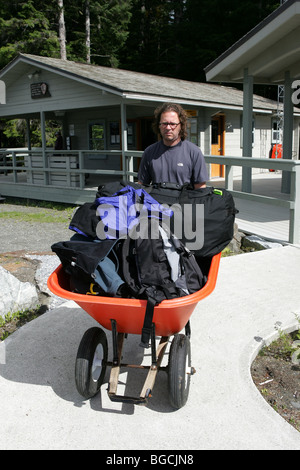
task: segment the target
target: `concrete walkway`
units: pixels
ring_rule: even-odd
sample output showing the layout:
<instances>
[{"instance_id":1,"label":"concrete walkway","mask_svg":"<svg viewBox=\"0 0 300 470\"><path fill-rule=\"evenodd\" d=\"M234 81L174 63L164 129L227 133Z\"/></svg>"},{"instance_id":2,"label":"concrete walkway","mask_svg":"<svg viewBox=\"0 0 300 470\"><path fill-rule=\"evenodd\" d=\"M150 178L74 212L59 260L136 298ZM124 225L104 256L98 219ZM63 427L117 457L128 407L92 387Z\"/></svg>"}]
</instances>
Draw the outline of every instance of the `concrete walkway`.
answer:
<instances>
[{"instance_id":1,"label":"concrete walkway","mask_svg":"<svg viewBox=\"0 0 300 470\"><path fill-rule=\"evenodd\" d=\"M261 449L292 450L300 449L300 434L273 410L262 398L251 380L250 365L262 344L275 336L276 328L293 330L300 327L296 317L300 315L299 273L300 263L300 247L286 246L222 259L216 289L208 298L199 303L191 318L192 336L192 363L198 372L192 378L189 398L185 407L176 412L169 406L167 388L167 373L159 373L149 406L145 407L114 403L107 396L107 377L99 395L88 401L82 400L74 385L74 364L78 346L84 332L96 322L72 302L67 302L23 327L0 344L0 400L1 406L0 449L103 449L107 451L126 450L221 450ZM127 394L139 393L144 378L139 370L121 373L120 379ZM124 358L126 362L144 362L143 351L138 345L139 337L129 336L125 343Z\"/></svg>"}]
</instances>

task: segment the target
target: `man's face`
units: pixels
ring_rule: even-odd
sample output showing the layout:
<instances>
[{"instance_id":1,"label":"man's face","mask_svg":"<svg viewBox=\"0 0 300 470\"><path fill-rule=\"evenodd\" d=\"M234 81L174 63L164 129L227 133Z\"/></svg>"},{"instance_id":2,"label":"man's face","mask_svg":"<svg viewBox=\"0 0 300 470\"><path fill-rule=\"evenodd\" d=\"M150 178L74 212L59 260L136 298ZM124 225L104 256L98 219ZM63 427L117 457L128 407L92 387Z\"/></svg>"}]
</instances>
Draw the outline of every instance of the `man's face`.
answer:
<instances>
[{"instance_id":1,"label":"man's face","mask_svg":"<svg viewBox=\"0 0 300 470\"><path fill-rule=\"evenodd\" d=\"M160 121L160 132L162 136L164 144L170 146L176 145L181 139L179 135L180 134L181 126L179 118L177 113L173 111L168 111L161 114Z\"/></svg>"}]
</instances>

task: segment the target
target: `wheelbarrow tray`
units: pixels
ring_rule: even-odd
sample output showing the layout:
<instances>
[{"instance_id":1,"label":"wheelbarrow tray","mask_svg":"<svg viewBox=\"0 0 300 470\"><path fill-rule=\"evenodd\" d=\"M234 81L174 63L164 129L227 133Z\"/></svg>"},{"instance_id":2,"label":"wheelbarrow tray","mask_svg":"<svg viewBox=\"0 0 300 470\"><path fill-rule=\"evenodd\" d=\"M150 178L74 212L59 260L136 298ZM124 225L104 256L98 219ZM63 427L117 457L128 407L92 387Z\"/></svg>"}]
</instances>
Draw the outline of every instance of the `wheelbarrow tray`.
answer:
<instances>
[{"instance_id":1,"label":"wheelbarrow tray","mask_svg":"<svg viewBox=\"0 0 300 470\"><path fill-rule=\"evenodd\" d=\"M111 365L108 393L110 400L125 403L141 404L145 405L151 396L157 374L160 368L168 371L170 401L172 406L177 409L181 408L186 402L189 391L190 376L195 372L190 363L190 348L189 337L179 333L185 326L187 334L189 329L189 319L199 301L208 296L215 288L218 273L221 254L213 256L210 264L207 281L203 288L194 294L170 300L164 300L154 308L154 312L151 336L151 353L152 359L151 366L145 366L121 363L123 343L127 334L141 334L143 326L147 300L84 295L71 292L69 288L69 278L61 265L51 274L48 280L48 287L57 296L74 301L102 326L108 330L112 330L113 360L110 364L107 360L107 341L104 331L95 327L89 329L83 337L77 353L75 372L75 380L78 392L86 398L91 398L99 391L104 377L106 366ZM121 367L134 368L145 368L149 370L140 395L135 397L117 394L118 381ZM161 368L161 363L171 335L174 335L169 354L169 365ZM155 339L156 335L162 337L156 350Z\"/></svg>"},{"instance_id":2,"label":"wheelbarrow tray","mask_svg":"<svg viewBox=\"0 0 300 470\"><path fill-rule=\"evenodd\" d=\"M108 330L111 330L111 320L114 319L118 326L118 332L132 334L140 334L142 330L144 319L147 300L122 298L99 296L87 295L75 293L69 290L69 278L60 264L48 279L48 287L52 293L62 298L74 301L93 318L101 325ZM181 331L188 322L198 302L212 293L215 287L220 263L221 252L212 258L208 274L208 278L206 283L203 288L193 294L169 300L164 300L154 308L153 322L155 325L155 331L157 336L171 336Z\"/></svg>"}]
</instances>

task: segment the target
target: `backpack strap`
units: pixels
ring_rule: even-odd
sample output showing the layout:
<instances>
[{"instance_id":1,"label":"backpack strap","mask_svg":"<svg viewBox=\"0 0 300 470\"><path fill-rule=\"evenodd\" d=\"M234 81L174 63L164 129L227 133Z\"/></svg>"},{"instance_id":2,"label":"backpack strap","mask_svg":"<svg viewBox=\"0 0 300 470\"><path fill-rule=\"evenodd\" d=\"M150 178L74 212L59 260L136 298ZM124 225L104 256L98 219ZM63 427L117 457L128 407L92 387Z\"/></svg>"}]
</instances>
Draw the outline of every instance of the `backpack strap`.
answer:
<instances>
[{"instance_id":1,"label":"backpack strap","mask_svg":"<svg viewBox=\"0 0 300 470\"><path fill-rule=\"evenodd\" d=\"M154 298L148 296L146 309L142 331L140 346L144 348L149 348L149 341L151 333L152 327L152 322L154 310L154 308L157 302Z\"/></svg>"},{"instance_id":2,"label":"backpack strap","mask_svg":"<svg viewBox=\"0 0 300 470\"><path fill-rule=\"evenodd\" d=\"M149 342L151 334L152 329L152 325L154 310L155 305L159 303L162 299L155 296L156 291L155 286L150 286L144 289L147 297L147 302L141 338L140 346L144 348L149 348ZM162 289L166 298L170 299L178 296L177 290L174 282L163 282L160 286Z\"/></svg>"}]
</instances>

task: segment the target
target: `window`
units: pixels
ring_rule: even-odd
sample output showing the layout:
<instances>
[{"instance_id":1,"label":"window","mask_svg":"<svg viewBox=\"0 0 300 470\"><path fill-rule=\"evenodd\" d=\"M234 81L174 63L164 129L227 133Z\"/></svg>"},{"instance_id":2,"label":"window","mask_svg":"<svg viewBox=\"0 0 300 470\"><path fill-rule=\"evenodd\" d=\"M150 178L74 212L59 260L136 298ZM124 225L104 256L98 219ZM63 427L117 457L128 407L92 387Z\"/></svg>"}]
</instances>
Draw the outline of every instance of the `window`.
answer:
<instances>
[{"instance_id":1,"label":"window","mask_svg":"<svg viewBox=\"0 0 300 470\"><path fill-rule=\"evenodd\" d=\"M217 120L212 120L211 123L211 144L214 145L218 145L219 143L219 121Z\"/></svg>"},{"instance_id":2,"label":"window","mask_svg":"<svg viewBox=\"0 0 300 470\"><path fill-rule=\"evenodd\" d=\"M115 121L117 122L110 122L109 129L110 127L110 144L113 145L118 145L119 148L120 142L120 135L119 122Z\"/></svg>"},{"instance_id":3,"label":"window","mask_svg":"<svg viewBox=\"0 0 300 470\"><path fill-rule=\"evenodd\" d=\"M281 124L279 119L273 119L272 122L272 131L271 142L272 144L281 143L282 131Z\"/></svg>"},{"instance_id":4,"label":"window","mask_svg":"<svg viewBox=\"0 0 300 470\"><path fill-rule=\"evenodd\" d=\"M198 144L197 127L197 118L189 118L188 121L188 140L195 144L196 145Z\"/></svg>"},{"instance_id":5,"label":"window","mask_svg":"<svg viewBox=\"0 0 300 470\"><path fill-rule=\"evenodd\" d=\"M94 121L89 123L88 128L89 150L105 150L106 146L105 131L105 125L104 121L100 120L98 121ZM89 154L89 158L98 158L96 159L103 158L101 159L106 158L106 155Z\"/></svg>"},{"instance_id":6,"label":"window","mask_svg":"<svg viewBox=\"0 0 300 470\"><path fill-rule=\"evenodd\" d=\"M4 82L0 80L0 104L6 104L6 86Z\"/></svg>"},{"instance_id":7,"label":"window","mask_svg":"<svg viewBox=\"0 0 300 470\"><path fill-rule=\"evenodd\" d=\"M127 122L127 139L128 149L136 149L136 123L134 122Z\"/></svg>"}]
</instances>

